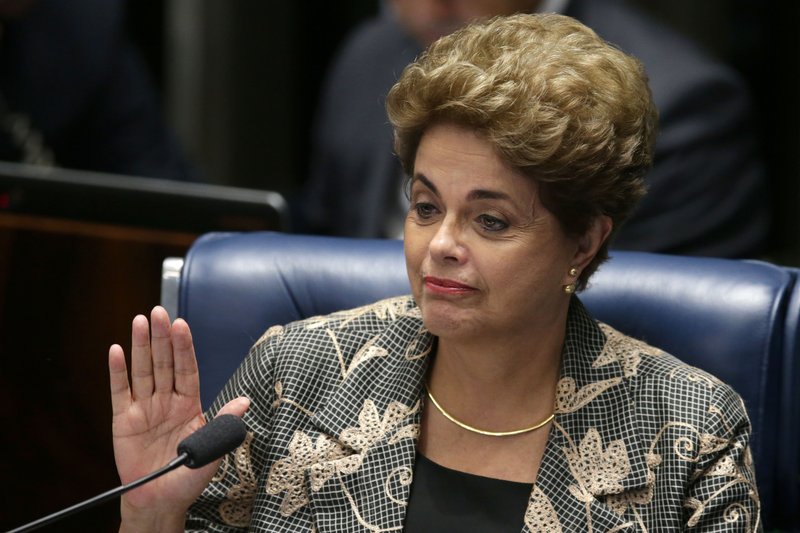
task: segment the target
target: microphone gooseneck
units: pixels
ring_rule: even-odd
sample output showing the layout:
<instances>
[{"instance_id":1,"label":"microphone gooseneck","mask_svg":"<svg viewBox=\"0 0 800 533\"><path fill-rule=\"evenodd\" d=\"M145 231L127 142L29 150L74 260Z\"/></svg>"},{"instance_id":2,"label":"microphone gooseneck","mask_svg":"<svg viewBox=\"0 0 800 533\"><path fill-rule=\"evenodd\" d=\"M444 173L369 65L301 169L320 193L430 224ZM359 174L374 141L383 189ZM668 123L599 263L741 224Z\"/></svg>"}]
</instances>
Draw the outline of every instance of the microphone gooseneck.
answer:
<instances>
[{"instance_id":1,"label":"microphone gooseneck","mask_svg":"<svg viewBox=\"0 0 800 533\"><path fill-rule=\"evenodd\" d=\"M143 477L74 505L9 531L6 533L21 533L35 530L46 525L103 502L138 487L183 465L192 468L199 468L206 465L238 447L244 440L246 433L245 423L238 417L234 415L220 415L212 420L179 443L178 448L178 456L163 467Z\"/></svg>"}]
</instances>

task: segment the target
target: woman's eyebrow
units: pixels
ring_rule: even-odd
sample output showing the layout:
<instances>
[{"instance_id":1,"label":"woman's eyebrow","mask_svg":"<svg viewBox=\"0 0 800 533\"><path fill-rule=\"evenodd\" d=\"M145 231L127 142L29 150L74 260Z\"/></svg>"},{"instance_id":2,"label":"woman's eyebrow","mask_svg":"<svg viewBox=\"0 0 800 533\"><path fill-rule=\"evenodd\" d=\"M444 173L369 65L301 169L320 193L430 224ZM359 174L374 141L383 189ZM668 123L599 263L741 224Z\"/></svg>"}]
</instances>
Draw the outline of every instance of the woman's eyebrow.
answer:
<instances>
[{"instance_id":1,"label":"woman's eyebrow","mask_svg":"<svg viewBox=\"0 0 800 533\"><path fill-rule=\"evenodd\" d=\"M513 202L512 196L502 191L486 189L474 189L468 193L467 200L471 201L480 200L503 200ZM436 186L423 174L418 173L414 175L414 180L420 182L433 193L437 196L439 196L439 192Z\"/></svg>"},{"instance_id":2,"label":"woman's eyebrow","mask_svg":"<svg viewBox=\"0 0 800 533\"><path fill-rule=\"evenodd\" d=\"M491 199L506 200L510 201L512 200L511 196L506 193L496 190L476 189L469 192L467 196L467 200Z\"/></svg>"},{"instance_id":3,"label":"woman's eyebrow","mask_svg":"<svg viewBox=\"0 0 800 533\"><path fill-rule=\"evenodd\" d=\"M420 173L416 173L414 177L414 181L419 181L427 188L436 195L439 196L439 192L437 188L425 175Z\"/></svg>"},{"instance_id":4,"label":"woman's eyebrow","mask_svg":"<svg viewBox=\"0 0 800 533\"><path fill-rule=\"evenodd\" d=\"M492 199L507 200L511 201L512 199L510 195L501 191L486 189L476 189L468 192L467 199L469 200ZM439 192L436 186L423 174L419 173L414 175L414 179L419 181L426 187L431 190L434 194L439 195Z\"/></svg>"}]
</instances>

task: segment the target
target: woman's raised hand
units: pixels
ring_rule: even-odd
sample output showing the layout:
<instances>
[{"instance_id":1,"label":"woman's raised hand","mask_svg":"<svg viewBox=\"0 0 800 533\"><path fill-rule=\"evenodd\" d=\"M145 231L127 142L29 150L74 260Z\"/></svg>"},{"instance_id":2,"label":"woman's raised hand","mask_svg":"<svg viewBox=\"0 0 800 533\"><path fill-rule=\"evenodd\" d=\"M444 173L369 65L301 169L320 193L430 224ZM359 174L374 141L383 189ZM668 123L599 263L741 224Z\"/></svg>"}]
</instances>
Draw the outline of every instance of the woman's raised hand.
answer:
<instances>
[{"instance_id":1,"label":"woman's raised hand","mask_svg":"<svg viewBox=\"0 0 800 533\"><path fill-rule=\"evenodd\" d=\"M109 365L113 418L113 443L117 469L122 483L126 484L162 467L175 458L177 446L181 440L205 424L200 401L198 372L190 330L185 321L178 319L171 325L166 310L156 306L151 313L150 325L144 315L135 316L132 325L132 337L130 382L123 349L118 345L110 346ZM124 495L121 506L124 530L169 530L182 531L185 511L200 494L213 476L220 462L215 462L196 470L181 467ZM219 412L242 416L249 406L247 398L237 398L224 406Z\"/></svg>"}]
</instances>

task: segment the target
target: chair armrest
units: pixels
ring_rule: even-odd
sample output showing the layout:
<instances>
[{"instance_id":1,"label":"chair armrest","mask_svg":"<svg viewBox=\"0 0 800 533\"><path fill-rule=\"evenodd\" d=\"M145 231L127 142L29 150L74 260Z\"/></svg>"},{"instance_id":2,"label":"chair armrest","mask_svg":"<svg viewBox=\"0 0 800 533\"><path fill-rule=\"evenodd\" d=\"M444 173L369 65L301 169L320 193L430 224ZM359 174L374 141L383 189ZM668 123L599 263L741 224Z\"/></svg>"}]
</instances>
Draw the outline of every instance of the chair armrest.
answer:
<instances>
[{"instance_id":1,"label":"chair armrest","mask_svg":"<svg viewBox=\"0 0 800 533\"><path fill-rule=\"evenodd\" d=\"M178 315L178 308L180 281L184 259L179 257L169 257L163 260L162 267L160 301L161 306L167 310L169 316L173 321Z\"/></svg>"}]
</instances>

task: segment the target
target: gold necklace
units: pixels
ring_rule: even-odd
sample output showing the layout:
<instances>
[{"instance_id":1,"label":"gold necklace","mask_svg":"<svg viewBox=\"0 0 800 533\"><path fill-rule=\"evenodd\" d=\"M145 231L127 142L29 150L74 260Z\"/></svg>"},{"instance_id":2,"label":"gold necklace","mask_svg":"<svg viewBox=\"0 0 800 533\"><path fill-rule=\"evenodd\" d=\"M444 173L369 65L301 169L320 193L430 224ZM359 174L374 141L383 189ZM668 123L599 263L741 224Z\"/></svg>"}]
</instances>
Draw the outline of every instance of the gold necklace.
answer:
<instances>
[{"instance_id":1,"label":"gold necklace","mask_svg":"<svg viewBox=\"0 0 800 533\"><path fill-rule=\"evenodd\" d=\"M483 430L473 427L456 419L446 411L442 407L437 401L426 384L425 386L427 395L433 404L442 415L450 421L462 428L468 431L487 436L494 436L498 437L518 435L536 430L544 426L554 418L554 412L540 422L532 426L518 430L498 432Z\"/></svg>"}]
</instances>

